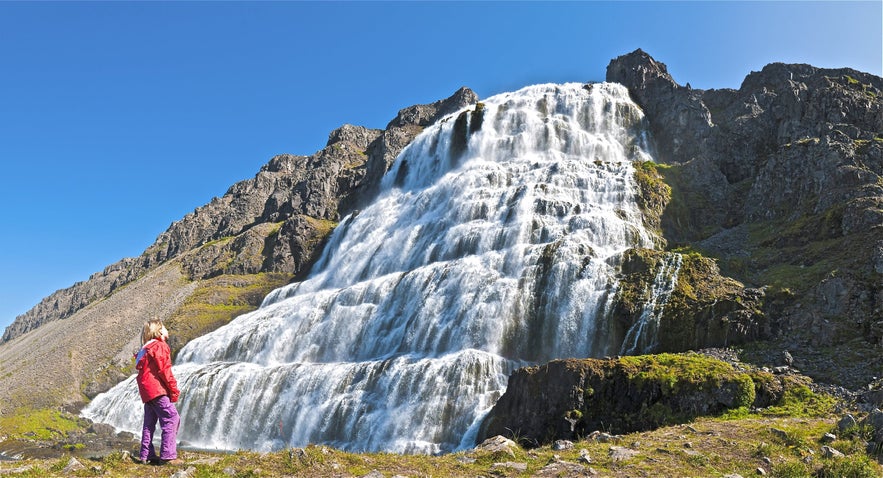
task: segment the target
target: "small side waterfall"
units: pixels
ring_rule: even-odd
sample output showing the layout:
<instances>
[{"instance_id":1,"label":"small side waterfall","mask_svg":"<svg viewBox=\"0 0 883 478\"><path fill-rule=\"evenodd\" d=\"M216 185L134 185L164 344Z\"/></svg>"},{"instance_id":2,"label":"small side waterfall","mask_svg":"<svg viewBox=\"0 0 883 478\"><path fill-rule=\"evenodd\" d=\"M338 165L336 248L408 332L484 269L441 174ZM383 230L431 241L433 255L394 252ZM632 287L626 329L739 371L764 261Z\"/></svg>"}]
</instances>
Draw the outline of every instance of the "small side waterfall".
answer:
<instances>
[{"instance_id":1,"label":"small side waterfall","mask_svg":"<svg viewBox=\"0 0 883 478\"><path fill-rule=\"evenodd\" d=\"M655 351L658 345L657 334L665 305L677 283L679 270L682 264L682 255L675 253L667 253L663 262L660 266L638 320L633 324L627 332L620 351L620 355L634 355L644 353L651 353Z\"/></svg>"},{"instance_id":2,"label":"small side waterfall","mask_svg":"<svg viewBox=\"0 0 883 478\"><path fill-rule=\"evenodd\" d=\"M259 309L189 343L180 353L174 371L181 385L181 439L201 448L265 449L323 443L348 450L435 453L471 446L480 420L505 389L508 376L516 367L563 357L589 357L639 349L658 316L649 315L623 338L607 325L622 253L632 247L653 248L636 203L633 161L648 161L643 115L620 84L567 84L534 86L488 98L484 103L454 114L426 129L402 152L383 181L381 196L368 208L343 220L308 280L273 291ZM83 415L131 431L140 430L141 408L133 378L95 398ZM671 273L662 274L651 310L661 309Z\"/></svg>"}]
</instances>

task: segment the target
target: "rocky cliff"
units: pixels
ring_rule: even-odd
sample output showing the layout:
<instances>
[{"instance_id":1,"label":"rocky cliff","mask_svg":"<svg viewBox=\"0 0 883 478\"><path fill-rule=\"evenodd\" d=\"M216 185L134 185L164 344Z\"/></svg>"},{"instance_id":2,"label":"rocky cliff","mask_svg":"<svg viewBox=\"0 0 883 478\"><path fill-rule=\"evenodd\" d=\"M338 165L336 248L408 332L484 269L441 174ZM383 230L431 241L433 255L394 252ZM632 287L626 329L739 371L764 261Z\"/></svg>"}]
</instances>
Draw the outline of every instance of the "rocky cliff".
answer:
<instances>
[{"instance_id":1,"label":"rocky cliff","mask_svg":"<svg viewBox=\"0 0 883 478\"><path fill-rule=\"evenodd\" d=\"M748 74L739 90L700 90L675 83L664 65L639 50L610 61L606 80L623 83L646 114L656 146L657 171L670 189L670 200L660 209L660 226L671 250L685 250L713 260L722 274L746 285L749 296L761 299L752 308L755 319L739 319L751 340L763 337L775 339L777 347L796 350L797 365L827 380L863 385L883 372L878 356L883 334L883 86L882 78L850 69L823 69L801 64L770 64L761 71ZM838 349L850 353L850 360L836 365L840 351L829 357L818 351ZM845 376L842 372L847 362L854 365Z\"/></svg>"}]
</instances>

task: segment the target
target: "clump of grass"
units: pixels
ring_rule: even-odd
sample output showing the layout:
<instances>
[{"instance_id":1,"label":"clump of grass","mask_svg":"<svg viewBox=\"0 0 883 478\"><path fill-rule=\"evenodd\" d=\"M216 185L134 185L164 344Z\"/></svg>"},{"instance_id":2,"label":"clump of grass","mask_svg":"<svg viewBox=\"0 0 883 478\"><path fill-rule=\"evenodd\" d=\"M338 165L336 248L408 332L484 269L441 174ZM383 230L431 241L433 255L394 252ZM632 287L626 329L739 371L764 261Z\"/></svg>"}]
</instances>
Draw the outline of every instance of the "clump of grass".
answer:
<instances>
[{"instance_id":1,"label":"clump of grass","mask_svg":"<svg viewBox=\"0 0 883 478\"><path fill-rule=\"evenodd\" d=\"M825 394L816 394L807 385L799 385L786 389L782 398L778 404L767 408L761 414L771 416L810 417L823 417L831 414L837 402L835 398Z\"/></svg>"},{"instance_id":2,"label":"clump of grass","mask_svg":"<svg viewBox=\"0 0 883 478\"><path fill-rule=\"evenodd\" d=\"M834 459L826 460L821 467L814 475L818 478L879 478L880 474L880 467L874 463L868 456L859 454L852 455L847 458Z\"/></svg>"}]
</instances>

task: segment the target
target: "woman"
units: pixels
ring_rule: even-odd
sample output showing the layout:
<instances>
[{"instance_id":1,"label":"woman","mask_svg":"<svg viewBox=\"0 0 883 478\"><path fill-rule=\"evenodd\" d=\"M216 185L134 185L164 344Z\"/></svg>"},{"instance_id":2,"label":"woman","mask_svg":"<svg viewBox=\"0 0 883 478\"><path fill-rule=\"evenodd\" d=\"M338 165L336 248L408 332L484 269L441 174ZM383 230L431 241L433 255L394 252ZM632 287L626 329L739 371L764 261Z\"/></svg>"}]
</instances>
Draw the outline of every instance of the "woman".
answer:
<instances>
[{"instance_id":1,"label":"woman","mask_svg":"<svg viewBox=\"0 0 883 478\"><path fill-rule=\"evenodd\" d=\"M144 324L142 331L142 347L136 355L137 382L141 398L144 403L144 415L139 462L143 464L147 463L160 464L183 464L177 457L176 440L180 417L173 403L178 400L179 394L176 380L172 373L170 348L166 342L169 335L167 330L159 319L152 319ZM160 452L157 456L153 443L153 437L158 420L162 431Z\"/></svg>"}]
</instances>

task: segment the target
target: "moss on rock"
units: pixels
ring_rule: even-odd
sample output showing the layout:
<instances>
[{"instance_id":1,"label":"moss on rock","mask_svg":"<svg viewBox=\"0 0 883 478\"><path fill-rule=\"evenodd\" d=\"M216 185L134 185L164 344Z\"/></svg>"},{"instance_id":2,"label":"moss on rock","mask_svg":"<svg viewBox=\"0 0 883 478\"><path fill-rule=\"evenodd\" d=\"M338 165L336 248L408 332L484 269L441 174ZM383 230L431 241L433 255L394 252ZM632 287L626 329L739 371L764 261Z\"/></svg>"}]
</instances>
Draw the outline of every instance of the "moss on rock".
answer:
<instances>
[{"instance_id":1,"label":"moss on rock","mask_svg":"<svg viewBox=\"0 0 883 478\"><path fill-rule=\"evenodd\" d=\"M284 273L261 273L245 275L223 275L202 281L196 290L169 319L168 326L173 332L169 342L174 354L190 340L210 332L228 323L237 316L257 309L265 296L271 291L288 283L292 276Z\"/></svg>"},{"instance_id":2,"label":"moss on rock","mask_svg":"<svg viewBox=\"0 0 883 478\"><path fill-rule=\"evenodd\" d=\"M652 341L658 351L676 352L715 346L724 346L742 343L759 336L764 329L766 320L762 310L764 296L760 290L746 290L743 284L730 278L722 276L715 261L695 251L677 252L681 258L681 266L676 270L677 280L660 316L657 336ZM669 258L670 252L636 248L625 252L622 273L613 311L616 330L621 332L629 329L639 318L650 298L650 294L660 269Z\"/></svg>"},{"instance_id":3,"label":"moss on rock","mask_svg":"<svg viewBox=\"0 0 883 478\"><path fill-rule=\"evenodd\" d=\"M482 424L478 440L516 429L529 442L540 444L564 438L571 439L599 430L621 433L651 429L666 425L686 422L703 415L718 415L732 409L752 406L757 396L755 382L750 374L737 370L730 364L710 357L692 354L668 354L622 357L617 359L557 360L541 366L519 369L510 378L508 389Z\"/></svg>"}]
</instances>

